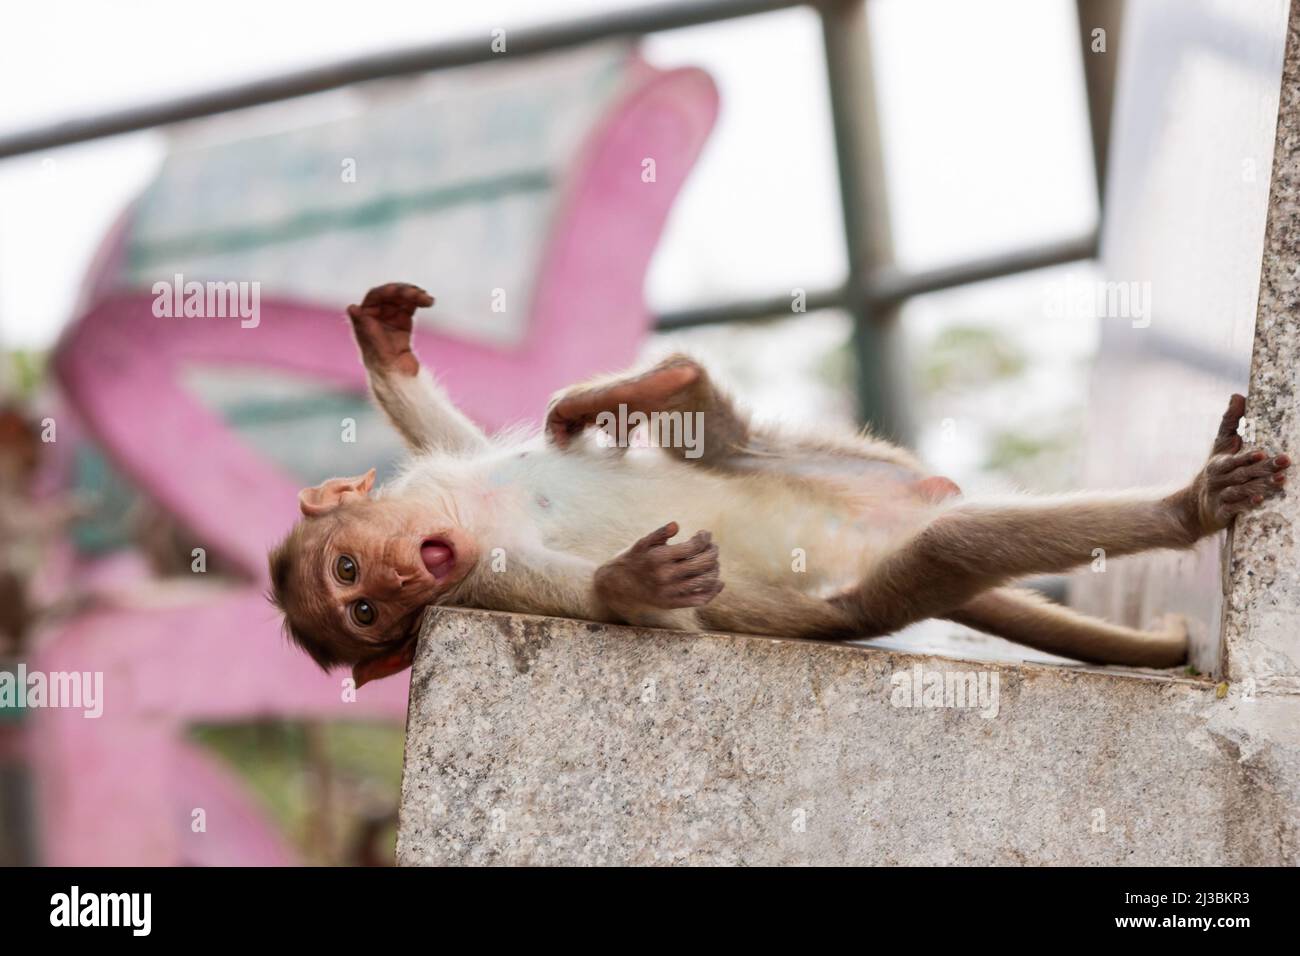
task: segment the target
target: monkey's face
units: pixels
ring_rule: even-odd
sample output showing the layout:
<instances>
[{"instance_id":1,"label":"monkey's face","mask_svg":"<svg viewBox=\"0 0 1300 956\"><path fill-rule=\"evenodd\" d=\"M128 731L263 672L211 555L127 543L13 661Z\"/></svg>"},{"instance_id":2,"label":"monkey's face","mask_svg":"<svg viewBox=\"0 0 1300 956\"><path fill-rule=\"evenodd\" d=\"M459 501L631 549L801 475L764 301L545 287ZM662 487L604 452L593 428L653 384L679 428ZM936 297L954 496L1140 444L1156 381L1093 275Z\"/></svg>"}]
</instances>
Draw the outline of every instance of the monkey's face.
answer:
<instances>
[{"instance_id":1,"label":"monkey's face","mask_svg":"<svg viewBox=\"0 0 1300 956\"><path fill-rule=\"evenodd\" d=\"M471 537L446 519L412 503L389 500L345 502L329 515L305 520L325 522L316 555L315 584L324 597L333 627L365 646L388 643L411 632L421 612L464 579L478 557Z\"/></svg>"},{"instance_id":2,"label":"monkey's face","mask_svg":"<svg viewBox=\"0 0 1300 956\"><path fill-rule=\"evenodd\" d=\"M285 612L291 634L325 668L341 662L353 665L358 684L399 670L410 663L416 629L424 607L440 601L468 575L478 559L478 549L472 537L446 514L438 514L419 502L397 499L370 499L374 470L359 478L333 479L299 494L303 520L271 559L274 598Z\"/></svg>"}]
</instances>

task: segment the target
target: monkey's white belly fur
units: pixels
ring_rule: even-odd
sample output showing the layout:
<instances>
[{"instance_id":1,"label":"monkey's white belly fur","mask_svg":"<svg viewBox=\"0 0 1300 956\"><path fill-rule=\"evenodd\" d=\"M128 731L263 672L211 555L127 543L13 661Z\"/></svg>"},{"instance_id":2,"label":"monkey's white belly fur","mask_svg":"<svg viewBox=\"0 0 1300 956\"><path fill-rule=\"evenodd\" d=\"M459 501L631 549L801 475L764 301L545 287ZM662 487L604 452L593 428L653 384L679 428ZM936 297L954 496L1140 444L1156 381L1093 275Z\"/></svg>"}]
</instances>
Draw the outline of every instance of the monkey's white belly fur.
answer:
<instances>
[{"instance_id":1,"label":"monkey's white belly fur","mask_svg":"<svg viewBox=\"0 0 1300 956\"><path fill-rule=\"evenodd\" d=\"M723 582L742 574L750 580L822 593L859 581L881 557L923 525L941 508L901 491L897 478L865 466L861 475L825 480L811 496L806 477L797 485L775 471L723 476L693 463L676 460L659 449L605 449L583 440L562 451L539 437L522 445L494 448L467 460L415 459L385 491L426 496L433 510L446 514L443 502L456 501L459 506L450 517L481 541L485 555L500 547L508 557L513 547L546 548L603 564L658 527L676 520L682 541L699 530L709 530L719 546Z\"/></svg>"}]
</instances>

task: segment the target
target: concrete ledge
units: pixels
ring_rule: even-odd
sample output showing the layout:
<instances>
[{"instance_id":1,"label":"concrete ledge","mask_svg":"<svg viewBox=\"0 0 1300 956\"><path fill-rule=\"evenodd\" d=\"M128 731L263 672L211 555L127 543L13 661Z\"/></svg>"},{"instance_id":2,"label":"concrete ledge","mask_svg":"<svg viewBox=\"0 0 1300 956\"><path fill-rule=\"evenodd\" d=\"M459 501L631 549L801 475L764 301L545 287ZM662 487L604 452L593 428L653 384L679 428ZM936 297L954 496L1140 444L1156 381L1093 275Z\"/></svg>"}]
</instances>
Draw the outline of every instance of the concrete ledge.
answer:
<instances>
[{"instance_id":1,"label":"concrete ledge","mask_svg":"<svg viewBox=\"0 0 1300 956\"><path fill-rule=\"evenodd\" d=\"M953 661L857 647L731 635L699 635L478 611L438 610L428 616L413 671L397 853L400 864L1294 864L1300 860L1300 700L1291 696L1219 697L1214 684L1062 667ZM985 687L983 707L906 706L903 697L943 676Z\"/></svg>"}]
</instances>

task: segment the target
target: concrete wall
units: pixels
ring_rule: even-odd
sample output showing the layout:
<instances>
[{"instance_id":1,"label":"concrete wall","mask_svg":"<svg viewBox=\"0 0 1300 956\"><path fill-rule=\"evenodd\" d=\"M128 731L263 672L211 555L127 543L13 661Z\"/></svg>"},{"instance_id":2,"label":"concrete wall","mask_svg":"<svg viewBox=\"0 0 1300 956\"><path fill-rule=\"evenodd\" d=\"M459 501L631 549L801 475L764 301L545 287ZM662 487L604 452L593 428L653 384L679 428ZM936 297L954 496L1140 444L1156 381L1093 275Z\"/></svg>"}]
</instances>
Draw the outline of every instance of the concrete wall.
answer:
<instances>
[{"instance_id":1,"label":"concrete wall","mask_svg":"<svg viewBox=\"0 0 1300 956\"><path fill-rule=\"evenodd\" d=\"M1257 443L1300 455L1300 91L1300 1L1291 7L1276 134L1253 346L1247 413ZM1252 694L1293 696L1300 693L1300 534L1300 486L1294 478L1287 496L1272 507L1238 523L1230 541L1224 579L1226 587L1221 671Z\"/></svg>"},{"instance_id":2,"label":"concrete wall","mask_svg":"<svg viewBox=\"0 0 1300 956\"><path fill-rule=\"evenodd\" d=\"M604 864L1281 863L1300 863L1300 700L1291 696L1221 697L1212 683L1037 665L968 664L856 647L730 635L696 635L484 612L444 610L430 615L413 674L398 848L400 864ZM915 684L919 666L922 689L937 671L984 679L984 707L932 707L901 699Z\"/></svg>"}]
</instances>

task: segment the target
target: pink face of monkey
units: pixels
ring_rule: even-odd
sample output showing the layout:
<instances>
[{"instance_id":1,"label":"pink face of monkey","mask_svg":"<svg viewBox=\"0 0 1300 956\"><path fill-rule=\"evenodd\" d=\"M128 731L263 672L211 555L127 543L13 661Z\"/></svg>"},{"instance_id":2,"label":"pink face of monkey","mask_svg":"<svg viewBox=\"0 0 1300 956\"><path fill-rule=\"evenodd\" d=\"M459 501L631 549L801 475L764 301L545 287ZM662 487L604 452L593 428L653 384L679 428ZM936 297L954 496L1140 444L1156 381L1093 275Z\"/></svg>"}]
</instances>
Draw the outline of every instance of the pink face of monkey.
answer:
<instances>
[{"instance_id":1,"label":"pink face of monkey","mask_svg":"<svg viewBox=\"0 0 1300 956\"><path fill-rule=\"evenodd\" d=\"M436 602L465 578L479 557L472 538L448 519L410 501L369 498L375 475L373 469L362 477L333 479L299 493L302 520L271 555L272 599L284 611L290 636L321 665L351 664L358 685L391 674L411 664L415 633L424 608Z\"/></svg>"}]
</instances>

